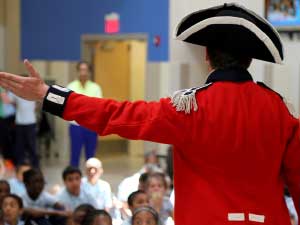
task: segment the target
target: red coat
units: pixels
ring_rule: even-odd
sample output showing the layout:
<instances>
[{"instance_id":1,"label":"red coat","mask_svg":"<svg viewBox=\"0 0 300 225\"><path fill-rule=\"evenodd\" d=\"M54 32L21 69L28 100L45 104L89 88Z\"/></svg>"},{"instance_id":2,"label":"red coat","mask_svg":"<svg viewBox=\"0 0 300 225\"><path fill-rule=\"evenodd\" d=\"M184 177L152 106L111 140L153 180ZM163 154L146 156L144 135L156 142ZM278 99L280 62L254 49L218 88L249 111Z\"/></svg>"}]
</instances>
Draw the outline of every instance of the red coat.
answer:
<instances>
[{"instance_id":1,"label":"red coat","mask_svg":"<svg viewBox=\"0 0 300 225\"><path fill-rule=\"evenodd\" d=\"M283 196L284 183L287 184L295 203L299 216L300 196L300 156L299 121L292 116L279 95L266 87L253 82L250 74L243 70L229 70L225 71L217 70L210 75L207 82L211 84L202 89L177 93L177 110L185 110L188 105L192 107L189 113L177 111L169 98L164 98L157 102L147 102L143 101L131 102L119 102L108 99L91 98L74 93L66 93L56 92L56 95L64 96L59 106L50 98L44 102L44 109L61 116L66 120L76 120L79 124L96 131L100 135L117 134L125 138L146 140L174 145L175 213L175 221L177 225L196 225L252 224L285 225L290 224L289 215ZM195 104L179 104L180 100L187 96L193 97L195 92Z\"/></svg>"}]
</instances>

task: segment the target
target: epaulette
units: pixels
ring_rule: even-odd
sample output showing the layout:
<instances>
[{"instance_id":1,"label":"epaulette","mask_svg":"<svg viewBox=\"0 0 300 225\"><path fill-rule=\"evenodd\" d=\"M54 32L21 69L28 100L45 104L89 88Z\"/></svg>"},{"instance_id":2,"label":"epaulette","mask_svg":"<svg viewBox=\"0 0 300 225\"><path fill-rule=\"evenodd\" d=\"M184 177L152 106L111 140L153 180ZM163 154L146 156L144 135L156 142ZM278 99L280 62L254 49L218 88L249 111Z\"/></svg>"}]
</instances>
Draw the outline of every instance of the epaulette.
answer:
<instances>
[{"instance_id":1,"label":"epaulette","mask_svg":"<svg viewBox=\"0 0 300 225\"><path fill-rule=\"evenodd\" d=\"M176 108L176 111L183 111L187 114L189 114L193 108L194 111L197 111L198 109L197 101L195 96L198 91L203 90L210 86L212 83L213 82L206 84L204 86L191 88L189 89L185 89L174 92L172 96L171 97L170 96L172 105Z\"/></svg>"},{"instance_id":2,"label":"epaulette","mask_svg":"<svg viewBox=\"0 0 300 225\"><path fill-rule=\"evenodd\" d=\"M287 108L291 115L295 117L296 119L297 115L295 109L292 103L290 102L285 98L277 92L272 89L262 82L257 82L258 85L271 91L277 94L285 104Z\"/></svg>"}]
</instances>

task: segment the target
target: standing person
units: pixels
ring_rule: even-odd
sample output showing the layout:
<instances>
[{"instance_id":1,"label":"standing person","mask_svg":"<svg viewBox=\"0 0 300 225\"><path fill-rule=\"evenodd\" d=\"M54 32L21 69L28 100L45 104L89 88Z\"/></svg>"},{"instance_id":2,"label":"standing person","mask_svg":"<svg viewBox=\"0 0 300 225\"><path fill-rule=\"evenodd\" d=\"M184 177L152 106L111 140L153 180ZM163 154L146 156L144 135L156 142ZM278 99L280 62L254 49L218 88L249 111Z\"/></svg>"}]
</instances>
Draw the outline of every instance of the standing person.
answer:
<instances>
[{"instance_id":1,"label":"standing person","mask_svg":"<svg viewBox=\"0 0 300 225\"><path fill-rule=\"evenodd\" d=\"M36 115L36 101L29 101L24 99L17 96L12 93L9 93L8 96L10 103L14 104L16 108L16 113L15 122L16 126L15 131L16 136L15 137L15 158L17 166L24 164L27 160L26 158L28 157L33 167L38 168L39 166L39 161L37 152L36 133L36 124L37 120ZM27 77L27 74L22 76Z\"/></svg>"},{"instance_id":2,"label":"standing person","mask_svg":"<svg viewBox=\"0 0 300 225\"><path fill-rule=\"evenodd\" d=\"M70 122L69 132L70 136L71 148L70 165L77 167L79 166L80 160L81 150L83 146L85 149L85 155L86 159L88 159L95 156L95 153L97 145L97 133L91 130L81 126L74 121ZM102 98L102 91L99 85L94 82L90 80L91 67L89 63L84 61L80 61L77 65L77 70L79 75L78 79L77 79L72 82L67 86L69 89L81 94L83 94L91 97L95 97Z\"/></svg>"},{"instance_id":3,"label":"standing person","mask_svg":"<svg viewBox=\"0 0 300 225\"><path fill-rule=\"evenodd\" d=\"M10 103L10 101L8 97L8 93L4 90L0 88L0 141L0 151L3 155L4 159L8 160L12 160L15 161L14 154L13 155L14 149L14 142L15 132L14 134L15 126L15 115L16 111L14 105Z\"/></svg>"},{"instance_id":4,"label":"standing person","mask_svg":"<svg viewBox=\"0 0 300 225\"><path fill-rule=\"evenodd\" d=\"M31 78L24 78L4 72L0 73L0 85L28 99L43 101L43 109L66 120L75 120L83 126L96 131L100 135L116 134L129 139L139 139L174 145L175 221L177 225L194 225L196 215L200 224L218 225L223 224L251 224L262 223L266 225L285 225L290 223L290 217L283 196L284 184L286 184L294 201L298 216L300 211L300 134L299 121L291 115L281 96L261 83L254 82L251 75L247 70L251 63L251 59L255 58L274 63L282 63L283 53L280 37L276 30L263 18L245 8L235 4L225 4L220 6L198 11L187 16L181 21L175 32L177 39L206 46L206 57L208 68L210 73L205 86L176 92L172 97L161 99L157 102L138 101L134 102L120 102L109 99L97 99L78 94L67 89L56 85L49 87L42 80L31 64L25 59L25 64L30 72Z\"/></svg>"},{"instance_id":5,"label":"standing person","mask_svg":"<svg viewBox=\"0 0 300 225\"><path fill-rule=\"evenodd\" d=\"M83 188L86 192L91 194L93 198L97 201L98 209L104 209L108 212L112 206L112 196L110 184L106 181L100 179L103 174L103 171L102 162L96 158L91 158L87 160L86 165L86 174L87 176L82 179L82 186Z\"/></svg>"}]
</instances>

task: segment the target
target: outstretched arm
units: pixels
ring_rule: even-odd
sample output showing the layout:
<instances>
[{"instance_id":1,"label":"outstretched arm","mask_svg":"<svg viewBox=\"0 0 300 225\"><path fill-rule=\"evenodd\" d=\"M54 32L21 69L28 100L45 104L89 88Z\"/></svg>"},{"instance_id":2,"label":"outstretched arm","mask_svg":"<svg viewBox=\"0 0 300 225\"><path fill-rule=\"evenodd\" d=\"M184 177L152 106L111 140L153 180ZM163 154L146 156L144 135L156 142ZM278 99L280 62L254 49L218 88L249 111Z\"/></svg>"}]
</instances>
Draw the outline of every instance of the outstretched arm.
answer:
<instances>
[{"instance_id":1,"label":"outstretched arm","mask_svg":"<svg viewBox=\"0 0 300 225\"><path fill-rule=\"evenodd\" d=\"M65 88L56 85L49 87L45 84L29 62L25 60L25 64L30 74L30 77L20 77L12 74L4 73L0 73L0 85L13 92L17 95L28 100L43 101L43 109L66 120L74 120L83 126L95 131L100 135L117 134L125 138L146 140L169 144L180 145L184 143L188 134L187 129L191 125L190 118L183 113L176 112L176 110L171 104L170 99L166 98L156 102L147 102L143 101L131 102L119 102L114 100L106 99L93 98L77 94Z\"/></svg>"}]
</instances>

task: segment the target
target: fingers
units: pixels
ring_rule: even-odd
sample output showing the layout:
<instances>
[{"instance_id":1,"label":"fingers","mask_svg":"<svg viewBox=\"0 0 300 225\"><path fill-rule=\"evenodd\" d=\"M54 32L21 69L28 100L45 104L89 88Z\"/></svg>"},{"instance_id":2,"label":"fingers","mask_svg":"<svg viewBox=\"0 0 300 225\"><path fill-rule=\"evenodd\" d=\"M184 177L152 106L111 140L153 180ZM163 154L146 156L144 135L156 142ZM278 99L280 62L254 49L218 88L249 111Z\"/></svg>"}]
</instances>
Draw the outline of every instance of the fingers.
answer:
<instances>
[{"instance_id":1,"label":"fingers","mask_svg":"<svg viewBox=\"0 0 300 225\"><path fill-rule=\"evenodd\" d=\"M6 80L1 80L0 78L0 86L14 93L19 96L22 92L22 85L16 83L12 81Z\"/></svg>"},{"instance_id":2,"label":"fingers","mask_svg":"<svg viewBox=\"0 0 300 225\"><path fill-rule=\"evenodd\" d=\"M33 65L28 61L30 60L25 59L24 62L25 65L28 72L29 72L31 77L40 78L39 74L38 73L34 68Z\"/></svg>"},{"instance_id":3,"label":"fingers","mask_svg":"<svg viewBox=\"0 0 300 225\"><path fill-rule=\"evenodd\" d=\"M22 87L23 86L19 83L12 80L6 79L1 79L0 77L0 85L7 89L11 90L12 88L15 89L21 89Z\"/></svg>"},{"instance_id":4,"label":"fingers","mask_svg":"<svg viewBox=\"0 0 300 225\"><path fill-rule=\"evenodd\" d=\"M3 72L0 72L0 80L4 80L2 81L8 80L18 83L22 84L23 83L25 78L17 75Z\"/></svg>"}]
</instances>

